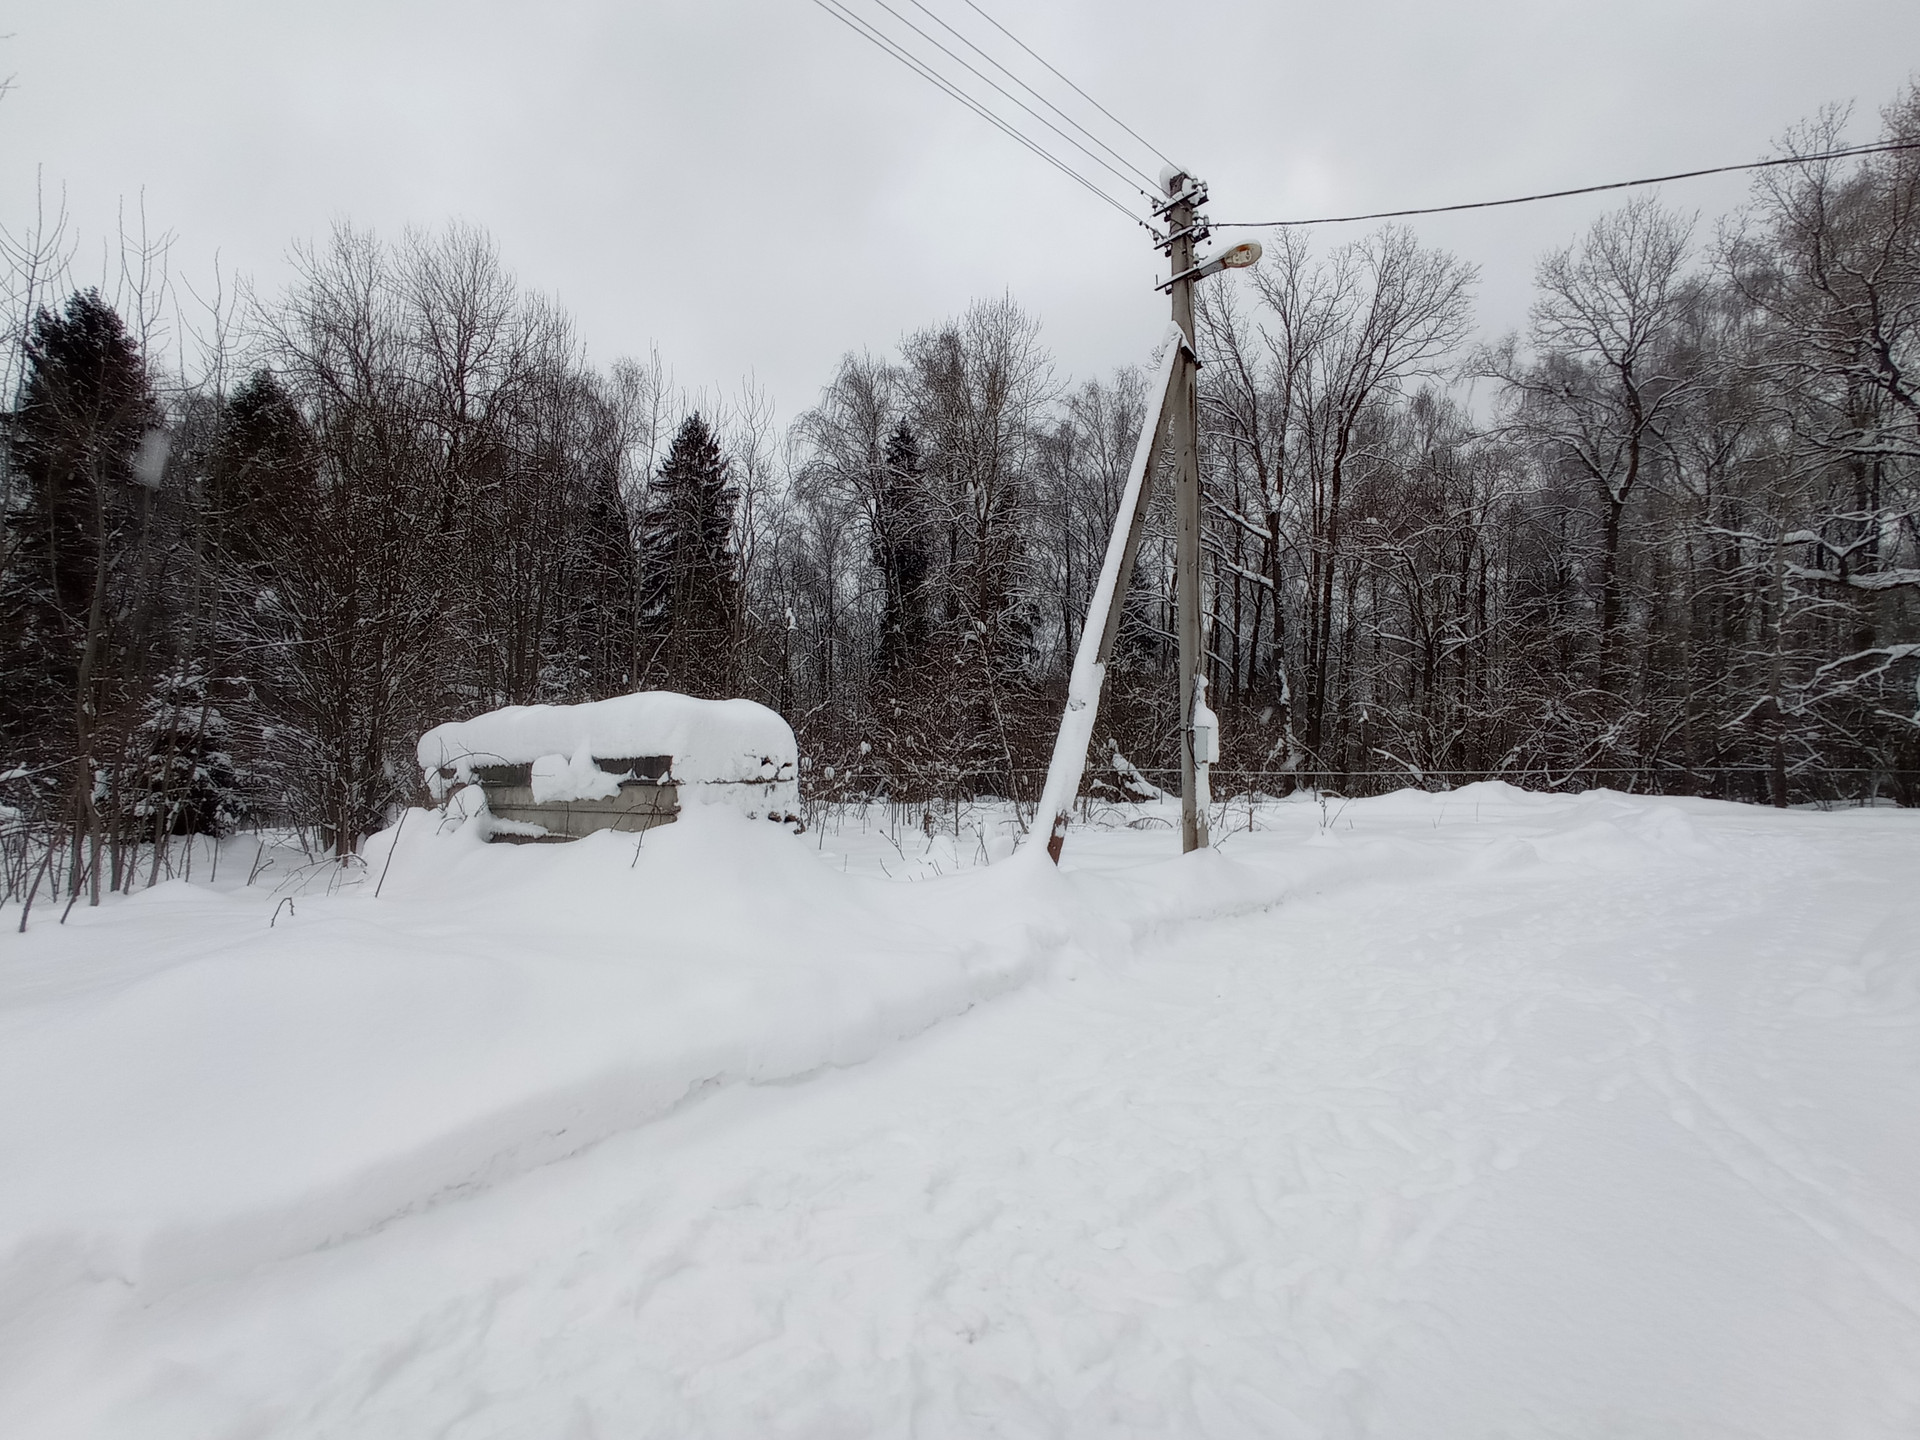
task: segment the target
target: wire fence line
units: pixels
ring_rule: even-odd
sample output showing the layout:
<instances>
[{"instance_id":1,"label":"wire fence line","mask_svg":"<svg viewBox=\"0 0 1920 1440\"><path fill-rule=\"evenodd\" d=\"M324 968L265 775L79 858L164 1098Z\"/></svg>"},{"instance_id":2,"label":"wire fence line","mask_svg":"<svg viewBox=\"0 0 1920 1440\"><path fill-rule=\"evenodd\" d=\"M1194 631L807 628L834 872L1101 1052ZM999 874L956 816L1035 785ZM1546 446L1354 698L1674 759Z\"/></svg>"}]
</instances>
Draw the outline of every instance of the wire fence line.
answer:
<instances>
[{"instance_id":1,"label":"wire fence line","mask_svg":"<svg viewBox=\"0 0 1920 1440\"><path fill-rule=\"evenodd\" d=\"M1411 770L1404 768L1340 770L1210 767L1210 789L1215 798L1252 792L1280 798L1301 791L1356 797L1379 795L1408 788L1438 791L1494 780L1523 789L1558 793L1606 788L1637 794L1682 795L1770 805L1772 770L1764 765L1685 766L1590 766L1502 770ZM803 792L820 799L931 800L946 803L991 797L1018 802L1036 800L1046 776L1044 767L1018 767L983 776L902 777L854 770L803 778ZM1881 802L1907 806L1920 805L1920 770L1862 766L1787 771L1788 804ZM1136 766L1125 775L1097 771L1090 765L1082 796L1145 800L1159 798L1130 779L1137 775L1159 793L1177 798L1180 782L1178 769Z\"/></svg>"},{"instance_id":2,"label":"wire fence line","mask_svg":"<svg viewBox=\"0 0 1920 1440\"><path fill-rule=\"evenodd\" d=\"M1502 771L1375 769L1344 772L1212 767L1211 798L1223 821L1239 807L1286 798L1364 798L1412 788L1441 794L1480 781L1499 781L1524 790L1561 794L1603 789L1650 796L1690 796L1770 806L1772 771L1756 764L1679 768L1603 766ZM821 768L810 770L803 779L801 819L816 839L856 823L977 841L987 829L1028 827L1047 772L1039 767L1020 767L991 776L916 776L909 784L879 773ZM119 888L133 891L175 879L217 881L225 864L231 883L244 869L246 885L324 884L330 889L353 882L358 856L332 857L308 828L264 815L233 835L173 837L132 847ZM21 819L0 824L0 902L64 908L72 902L69 851L75 838L58 822ZM1808 768L1788 774L1788 804L1832 808L1872 805L1920 806L1920 770L1858 766ZM1179 773L1169 768L1137 767L1124 773L1090 770L1077 804L1082 823L1140 825L1156 824L1156 806L1178 804Z\"/></svg>"},{"instance_id":3,"label":"wire fence line","mask_svg":"<svg viewBox=\"0 0 1920 1440\"><path fill-rule=\"evenodd\" d=\"M1689 795L1770 806L1772 771L1764 766L1696 767L1692 786L1649 786L1645 769L1590 766L1578 773L1450 771L1411 776L1403 768L1348 772L1338 777L1279 770L1213 767L1209 826L1216 845L1236 832L1263 828L1272 819L1269 807L1292 799L1320 805L1411 789L1443 794L1480 780L1498 780L1538 793L1566 794L1601 789L1651 796ZM1033 801L1045 777L1038 768L1020 768L996 785L953 785L907 797L867 776L836 774L802 795L805 835L825 851L850 834L878 834L901 846L911 837L951 840L961 864L985 864L1010 851L1033 826ZM1077 799L1076 820L1088 828L1178 829L1178 771L1143 767L1131 773L1154 783L1151 793L1095 775ZM1842 767L1794 778L1789 804L1834 809L1877 804L1920 804L1920 770Z\"/></svg>"}]
</instances>

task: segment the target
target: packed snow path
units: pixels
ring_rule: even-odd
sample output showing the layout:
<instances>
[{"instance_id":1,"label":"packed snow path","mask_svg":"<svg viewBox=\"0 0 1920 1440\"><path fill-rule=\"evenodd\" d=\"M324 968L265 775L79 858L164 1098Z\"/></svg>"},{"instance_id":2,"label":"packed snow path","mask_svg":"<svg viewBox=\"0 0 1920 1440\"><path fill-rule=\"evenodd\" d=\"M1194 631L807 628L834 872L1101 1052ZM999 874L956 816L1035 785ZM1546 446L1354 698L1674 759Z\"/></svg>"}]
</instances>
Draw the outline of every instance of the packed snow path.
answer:
<instances>
[{"instance_id":1,"label":"packed snow path","mask_svg":"<svg viewBox=\"0 0 1920 1440\"><path fill-rule=\"evenodd\" d=\"M1320 876L1273 909L1165 926L1132 947L1068 949L1033 981L858 1064L774 1084L722 1087L582 1152L331 1246L122 1304L107 1285L57 1296L0 1330L0 1430L19 1435L234 1436L1912 1436L1920 1427L1920 820L1901 811L1789 816L1704 803L1402 797L1327 813L1295 805L1225 846L1259 868ZM1085 881L1125 885L1124 862L1166 842L1161 832L1079 838ZM1458 865L1409 863L1438 849Z\"/></svg>"}]
</instances>

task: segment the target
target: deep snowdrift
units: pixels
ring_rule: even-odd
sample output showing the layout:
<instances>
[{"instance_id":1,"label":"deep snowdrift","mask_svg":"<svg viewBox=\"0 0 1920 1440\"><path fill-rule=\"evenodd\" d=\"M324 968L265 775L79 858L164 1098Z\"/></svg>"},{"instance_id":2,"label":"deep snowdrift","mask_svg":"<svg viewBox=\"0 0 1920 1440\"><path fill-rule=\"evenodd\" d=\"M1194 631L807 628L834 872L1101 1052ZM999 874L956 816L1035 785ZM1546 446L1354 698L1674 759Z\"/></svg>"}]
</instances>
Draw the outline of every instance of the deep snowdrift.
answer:
<instances>
[{"instance_id":1,"label":"deep snowdrift","mask_svg":"<svg viewBox=\"0 0 1920 1440\"><path fill-rule=\"evenodd\" d=\"M270 914L260 892L222 893L177 882L8 941L24 1003L4 1015L9 1038L0 1063L0 1211L0 1325L32 1296L108 1277L147 1302L179 1285L341 1240L421 1207L581 1149L719 1084L783 1079L856 1061L1027 978L1077 945L1124 942L1134 924L1270 902L1273 881L1210 856L1193 881L1100 918L1072 902L1059 875L1007 864L916 887L833 871L803 839L719 809L695 809L643 838L607 833L553 848L490 846L421 810L367 846L381 888L279 901ZM44 1001L24 977L34 970L82 988ZM70 972L98 967L111 976L91 985Z\"/></svg>"},{"instance_id":2,"label":"deep snowdrift","mask_svg":"<svg viewBox=\"0 0 1920 1440\"><path fill-rule=\"evenodd\" d=\"M1218 853L1178 859L1163 807L1129 807L1068 839L1067 867L965 864L1004 851L1005 835L929 836L880 823L802 838L710 810L646 835L512 849L439 834L423 811L371 850L367 884L287 902L225 867L221 889L177 884L0 943L0 1429L13 1435L990 1433L1907 1435L1920 1417L1920 1383L1898 1359L1920 1344L1920 1078L1910 1059L1920 1032L1920 818L1905 812L1785 815L1701 802L1541 797L1480 785L1451 795L1264 806ZM894 1043L1011 990L1022 993L904 1046Z\"/></svg>"}]
</instances>

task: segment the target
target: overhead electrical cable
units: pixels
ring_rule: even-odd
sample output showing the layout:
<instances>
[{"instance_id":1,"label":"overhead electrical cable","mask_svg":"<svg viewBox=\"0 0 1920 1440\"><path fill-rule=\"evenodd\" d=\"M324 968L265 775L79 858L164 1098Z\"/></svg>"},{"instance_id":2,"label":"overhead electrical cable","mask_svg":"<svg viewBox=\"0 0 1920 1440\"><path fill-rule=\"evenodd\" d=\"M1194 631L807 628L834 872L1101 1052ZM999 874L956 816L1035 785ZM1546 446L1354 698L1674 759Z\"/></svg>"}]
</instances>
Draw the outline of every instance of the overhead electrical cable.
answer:
<instances>
[{"instance_id":1,"label":"overhead electrical cable","mask_svg":"<svg viewBox=\"0 0 1920 1440\"><path fill-rule=\"evenodd\" d=\"M1048 98L998 59L919 0L909 0L912 5L1077 131L1150 186L1158 185L1154 178Z\"/></svg>"},{"instance_id":2,"label":"overhead electrical cable","mask_svg":"<svg viewBox=\"0 0 1920 1440\"><path fill-rule=\"evenodd\" d=\"M1154 234L1152 226L1127 206L976 100L867 22L850 13L836 0L812 0L815 4L967 108L1000 130L1136 224Z\"/></svg>"},{"instance_id":3,"label":"overhead electrical cable","mask_svg":"<svg viewBox=\"0 0 1920 1440\"><path fill-rule=\"evenodd\" d=\"M1016 45L1078 94L1108 119L1117 125L1135 140L1144 145L1166 164L1170 166L1176 165L1166 154L1127 125L1021 40L972 0L965 0L968 6Z\"/></svg>"},{"instance_id":4,"label":"overhead electrical cable","mask_svg":"<svg viewBox=\"0 0 1920 1440\"><path fill-rule=\"evenodd\" d=\"M813 0L824 10L1007 135L1150 233L1155 233L1147 221L1032 138L1008 122L892 38L864 19L851 13L839 0Z\"/></svg>"},{"instance_id":5,"label":"overhead electrical cable","mask_svg":"<svg viewBox=\"0 0 1920 1440\"><path fill-rule=\"evenodd\" d=\"M1214 221L1215 229L1284 228L1399 218L1501 207L1708 176L1867 155L1920 149L1920 140L1904 140L1803 155L1794 155L1744 163L1493 200L1311 219L1274 220L1258 222Z\"/></svg>"},{"instance_id":6,"label":"overhead electrical cable","mask_svg":"<svg viewBox=\"0 0 1920 1440\"><path fill-rule=\"evenodd\" d=\"M1141 188L1134 179L1097 154L1002 86L900 12L885 0L871 1L962 67L1052 131L1151 202L1155 198L1150 191Z\"/></svg>"}]
</instances>

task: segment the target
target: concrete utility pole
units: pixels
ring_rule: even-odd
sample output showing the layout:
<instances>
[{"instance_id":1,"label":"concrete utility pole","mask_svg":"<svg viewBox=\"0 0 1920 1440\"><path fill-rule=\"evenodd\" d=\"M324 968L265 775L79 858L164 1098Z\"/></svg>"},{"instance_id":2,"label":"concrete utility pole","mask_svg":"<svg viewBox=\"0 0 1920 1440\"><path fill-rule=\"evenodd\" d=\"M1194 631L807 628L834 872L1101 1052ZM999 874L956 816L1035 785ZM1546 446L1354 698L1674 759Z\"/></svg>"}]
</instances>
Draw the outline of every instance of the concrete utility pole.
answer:
<instances>
[{"instance_id":1,"label":"concrete utility pole","mask_svg":"<svg viewBox=\"0 0 1920 1440\"><path fill-rule=\"evenodd\" d=\"M1198 458L1197 353L1195 345L1192 287L1197 276L1193 249L1209 232L1198 207L1207 199L1204 184L1171 168L1162 175L1169 200L1157 212L1165 215L1169 231L1163 244L1169 255L1172 320L1185 339L1169 397L1177 514L1176 585L1181 750L1182 846L1185 853L1210 845L1208 818L1198 783L1206 755L1196 755L1194 713L1205 665L1201 587L1201 505Z\"/></svg>"},{"instance_id":2,"label":"concrete utility pole","mask_svg":"<svg viewBox=\"0 0 1920 1440\"><path fill-rule=\"evenodd\" d=\"M1198 210L1206 198L1204 186L1170 166L1161 179L1169 198L1153 212L1164 218L1169 231L1160 244L1170 255L1171 277L1158 288L1171 292L1174 323L1149 395L1149 402L1069 680L1066 710L1058 733L1029 848L1059 862L1072 808L1079 791L1105 677L1123 617L1125 595L1150 508L1151 478L1164 447L1171 446L1178 512L1177 589L1184 851L1209 845L1206 777L1214 746L1211 711L1202 708L1204 657L1200 591L1201 515L1197 443L1197 357L1194 345L1192 283L1221 271L1254 265L1262 255L1258 242L1245 242L1196 265L1193 251L1208 229ZM1205 730L1194 725L1198 710Z\"/></svg>"}]
</instances>

